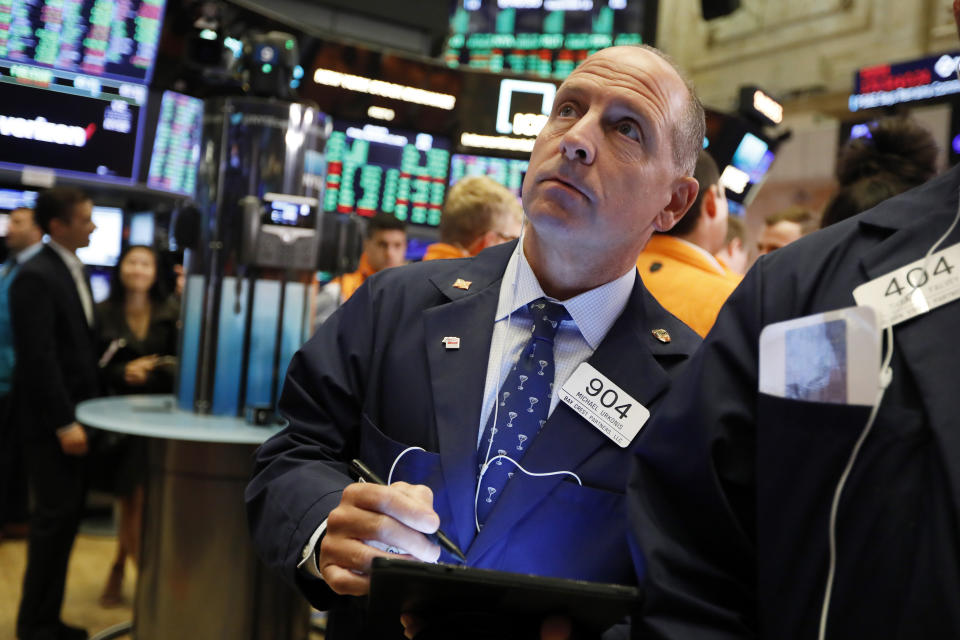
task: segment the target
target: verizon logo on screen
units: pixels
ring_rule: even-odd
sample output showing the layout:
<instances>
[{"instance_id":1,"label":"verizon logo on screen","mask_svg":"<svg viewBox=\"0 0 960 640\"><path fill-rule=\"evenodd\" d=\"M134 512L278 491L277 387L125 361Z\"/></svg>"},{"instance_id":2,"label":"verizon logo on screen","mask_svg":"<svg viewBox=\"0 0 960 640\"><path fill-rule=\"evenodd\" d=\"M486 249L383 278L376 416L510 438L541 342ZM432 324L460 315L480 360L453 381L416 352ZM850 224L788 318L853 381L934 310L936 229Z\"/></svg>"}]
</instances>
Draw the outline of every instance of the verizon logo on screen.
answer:
<instances>
[{"instance_id":1,"label":"verizon logo on screen","mask_svg":"<svg viewBox=\"0 0 960 640\"><path fill-rule=\"evenodd\" d=\"M51 122L42 117L31 119L0 115L0 135L64 145L79 147L83 147L96 130L96 125L91 123L86 128Z\"/></svg>"}]
</instances>

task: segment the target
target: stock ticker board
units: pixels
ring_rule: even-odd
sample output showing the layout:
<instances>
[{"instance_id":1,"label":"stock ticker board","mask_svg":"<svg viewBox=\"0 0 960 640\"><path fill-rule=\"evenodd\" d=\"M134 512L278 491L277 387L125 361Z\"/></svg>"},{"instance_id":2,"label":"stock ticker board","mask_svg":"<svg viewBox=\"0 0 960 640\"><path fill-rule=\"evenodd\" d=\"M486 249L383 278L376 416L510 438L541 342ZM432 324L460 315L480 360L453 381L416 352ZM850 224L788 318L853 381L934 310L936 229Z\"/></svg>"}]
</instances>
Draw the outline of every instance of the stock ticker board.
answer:
<instances>
[{"instance_id":1,"label":"stock ticker board","mask_svg":"<svg viewBox=\"0 0 960 640\"><path fill-rule=\"evenodd\" d=\"M451 16L451 33L444 56L445 63L451 67L464 66L494 72L508 72L563 79L592 52L613 45L643 43L644 25L644 0L458 0Z\"/></svg>"},{"instance_id":2,"label":"stock ticker board","mask_svg":"<svg viewBox=\"0 0 960 640\"><path fill-rule=\"evenodd\" d=\"M148 186L193 196L196 188L197 167L199 163L204 105L202 100L170 91L165 91L162 98L147 180Z\"/></svg>"},{"instance_id":3,"label":"stock ticker board","mask_svg":"<svg viewBox=\"0 0 960 640\"><path fill-rule=\"evenodd\" d=\"M0 61L37 65L71 73L85 74L141 83L150 81L160 35L165 0L0 0Z\"/></svg>"},{"instance_id":4,"label":"stock ticker board","mask_svg":"<svg viewBox=\"0 0 960 640\"><path fill-rule=\"evenodd\" d=\"M327 169L323 208L326 212L355 213L365 216L373 216L379 211L416 225L438 226L446 189L450 158L450 141L444 138L372 125L348 126L337 124L326 145Z\"/></svg>"}]
</instances>

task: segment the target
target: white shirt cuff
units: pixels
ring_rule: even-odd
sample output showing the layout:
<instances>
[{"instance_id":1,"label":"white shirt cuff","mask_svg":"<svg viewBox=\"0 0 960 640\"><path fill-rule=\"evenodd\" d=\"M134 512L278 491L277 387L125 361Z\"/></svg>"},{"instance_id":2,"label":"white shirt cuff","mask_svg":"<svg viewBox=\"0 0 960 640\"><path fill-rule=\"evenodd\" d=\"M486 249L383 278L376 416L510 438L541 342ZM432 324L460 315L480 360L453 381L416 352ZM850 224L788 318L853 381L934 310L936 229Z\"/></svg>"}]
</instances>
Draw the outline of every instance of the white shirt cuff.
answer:
<instances>
[{"instance_id":1,"label":"white shirt cuff","mask_svg":"<svg viewBox=\"0 0 960 640\"><path fill-rule=\"evenodd\" d=\"M316 561L316 547L320 539L325 532L327 524L326 518L318 527L311 536L301 553L301 559L296 568L306 571L310 575L319 579L323 579Z\"/></svg>"}]
</instances>

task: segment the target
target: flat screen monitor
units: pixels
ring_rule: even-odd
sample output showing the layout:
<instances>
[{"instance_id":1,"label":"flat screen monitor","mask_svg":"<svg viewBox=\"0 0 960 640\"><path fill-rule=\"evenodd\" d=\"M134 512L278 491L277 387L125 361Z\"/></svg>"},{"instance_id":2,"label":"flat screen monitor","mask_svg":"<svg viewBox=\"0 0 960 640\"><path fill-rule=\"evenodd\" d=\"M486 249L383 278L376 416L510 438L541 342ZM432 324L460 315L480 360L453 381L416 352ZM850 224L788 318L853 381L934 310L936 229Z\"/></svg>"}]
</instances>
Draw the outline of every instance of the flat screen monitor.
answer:
<instances>
[{"instance_id":1,"label":"flat screen monitor","mask_svg":"<svg viewBox=\"0 0 960 640\"><path fill-rule=\"evenodd\" d=\"M563 79L591 52L612 45L650 43L656 26L650 0L496 0L455 0L451 17L451 32L444 57L447 66L456 67L462 65L497 73L507 72Z\"/></svg>"},{"instance_id":2,"label":"flat screen monitor","mask_svg":"<svg viewBox=\"0 0 960 640\"><path fill-rule=\"evenodd\" d=\"M193 196L196 188L197 167L199 162L204 104L202 100L170 91L164 91L161 101L153 147L147 178L147 185L152 188Z\"/></svg>"},{"instance_id":3,"label":"flat screen monitor","mask_svg":"<svg viewBox=\"0 0 960 640\"><path fill-rule=\"evenodd\" d=\"M0 84L4 99L0 105L0 167L18 169L27 166L50 168L65 176L125 183L131 183L136 175L138 150L141 126L141 109L146 97L146 88L129 86L128 97L117 94L81 94L61 85L38 87L7 81Z\"/></svg>"},{"instance_id":4,"label":"flat screen monitor","mask_svg":"<svg viewBox=\"0 0 960 640\"><path fill-rule=\"evenodd\" d=\"M716 162L721 174L720 182L724 185L728 200L732 203L749 204L756 195L759 185L764 179L774 161L777 147L776 140L769 138L755 125L736 115L707 110L706 125L706 150Z\"/></svg>"},{"instance_id":5,"label":"flat screen monitor","mask_svg":"<svg viewBox=\"0 0 960 640\"><path fill-rule=\"evenodd\" d=\"M92 270L90 274L90 283L93 300L97 304L106 300L109 296L111 288L111 276L108 271L98 270Z\"/></svg>"},{"instance_id":6,"label":"flat screen monitor","mask_svg":"<svg viewBox=\"0 0 960 640\"><path fill-rule=\"evenodd\" d=\"M0 211L8 212L21 207L34 208L37 196L37 192L29 190L8 189L0 188Z\"/></svg>"},{"instance_id":7,"label":"flat screen monitor","mask_svg":"<svg viewBox=\"0 0 960 640\"><path fill-rule=\"evenodd\" d=\"M160 37L165 0L8 0L0 13L0 61L33 65L67 72L92 75L147 84L151 79Z\"/></svg>"},{"instance_id":8,"label":"flat screen monitor","mask_svg":"<svg viewBox=\"0 0 960 640\"><path fill-rule=\"evenodd\" d=\"M88 246L77 250L77 255L83 263L90 265L111 267L116 265L121 251L123 224L123 211L119 208L94 206L92 214L92 219L97 229L90 235Z\"/></svg>"},{"instance_id":9,"label":"flat screen monitor","mask_svg":"<svg viewBox=\"0 0 960 640\"><path fill-rule=\"evenodd\" d=\"M129 219L128 236L127 241L129 245L146 246L153 246L154 242L154 214L151 212L139 212L131 215Z\"/></svg>"},{"instance_id":10,"label":"flat screen monitor","mask_svg":"<svg viewBox=\"0 0 960 640\"><path fill-rule=\"evenodd\" d=\"M506 187L518 197L520 197L523 180L529 164L528 160L461 154L454 154L451 161L450 182L450 187L464 177L483 175L487 176Z\"/></svg>"},{"instance_id":11,"label":"flat screen monitor","mask_svg":"<svg viewBox=\"0 0 960 640\"><path fill-rule=\"evenodd\" d=\"M438 226L447 185L451 144L448 138L423 133L368 124L357 124L337 121L326 146L327 184L323 201L323 210L372 216L381 211L413 224L434 227Z\"/></svg>"}]
</instances>

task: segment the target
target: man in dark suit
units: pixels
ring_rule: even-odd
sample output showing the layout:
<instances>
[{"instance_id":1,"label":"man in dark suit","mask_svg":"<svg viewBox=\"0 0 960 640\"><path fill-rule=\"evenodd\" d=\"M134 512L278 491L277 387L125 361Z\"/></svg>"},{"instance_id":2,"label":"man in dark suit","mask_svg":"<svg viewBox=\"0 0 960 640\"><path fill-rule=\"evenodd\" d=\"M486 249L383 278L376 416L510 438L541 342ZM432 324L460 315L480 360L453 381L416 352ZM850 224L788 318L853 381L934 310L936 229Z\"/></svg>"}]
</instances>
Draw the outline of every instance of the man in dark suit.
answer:
<instances>
[{"instance_id":1,"label":"man in dark suit","mask_svg":"<svg viewBox=\"0 0 960 640\"><path fill-rule=\"evenodd\" d=\"M642 435L629 491L632 528L646 575L643 624L634 623L635 637L677 640L777 639L947 639L960 637L960 405L956 373L960 357L960 302L960 227L956 227L960 166L926 184L759 259L721 312L714 327ZM880 286L879 294L862 302L880 311L884 355L891 358L890 372L868 357L846 362L846 370L867 381L865 404L797 398L759 365L763 361L789 385L790 367L802 357L787 358L788 335L776 350L776 327L760 336L772 324L855 306L854 290L871 281ZM890 304L909 309L918 297L929 300L929 309L897 323L884 322ZM923 262L938 241L945 254ZM847 382L842 368L830 371Z\"/></svg>"},{"instance_id":2,"label":"man in dark suit","mask_svg":"<svg viewBox=\"0 0 960 640\"><path fill-rule=\"evenodd\" d=\"M690 176L704 135L702 107L675 68L654 49L616 46L589 57L560 87L550 119L537 139L522 193L528 223L522 240L492 248L473 258L422 263L376 273L302 348L291 364L279 407L291 425L261 447L247 497L253 538L262 556L321 609L332 609L328 638L358 637L358 618L349 619L350 597L367 594L371 561L393 546L425 561L454 558L423 536L441 527L463 551L471 566L605 582L636 583L626 543L624 497L630 436L618 445L560 399L580 366L605 390L631 420L656 404L699 340L647 293L636 273L635 259L654 230L666 230L683 215L697 194L697 182ZM352 483L348 462L359 457L392 486ZM523 394L543 371L555 378L543 398ZM530 374L512 378L513 364L536 353ZM551 335L540 342L541 316L554 312ZM539 427L521 434L527 416L540 410ZM489 479L502 471L498 485Z\"/></svg>"},{"instance_id":3,"label":"man in dark suit","mask_svg":"<svg viewBox=\"0 0 960 640\"><path fill-rule=\"evenodd\" d=\"M88 449L87 433L74 417L75 404L98 394L98 371L95 352L93 300L81 261L75 256L76 249L86 246L95 227L91 220L92 203L88 196L73 188L53 188L38 195L35 210L36 222L51 240L35 257L23 264L9 292L16 359L13 392L25 447L25 460L35 504L31 518L26 571L17 622L18 640L74 640L88 637L86 631L63 624L60 619L68 561L82 510L85 492L84 457Z\"/></svg>"}]
</instances>

